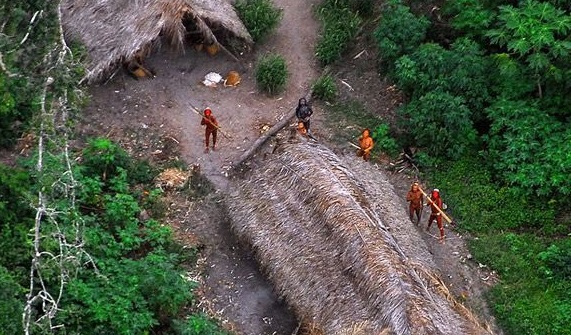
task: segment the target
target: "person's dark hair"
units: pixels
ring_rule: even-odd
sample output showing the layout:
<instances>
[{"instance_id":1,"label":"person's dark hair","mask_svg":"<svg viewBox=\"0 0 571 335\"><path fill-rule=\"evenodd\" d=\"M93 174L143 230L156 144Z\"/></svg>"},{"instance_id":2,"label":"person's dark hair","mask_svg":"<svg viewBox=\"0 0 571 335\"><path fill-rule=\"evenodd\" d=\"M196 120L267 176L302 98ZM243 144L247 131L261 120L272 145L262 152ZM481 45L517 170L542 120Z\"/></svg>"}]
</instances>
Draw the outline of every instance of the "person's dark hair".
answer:
<instances>
[{"instance_id":1,"label":"person's dark hair","mask_svg":"<svg viewBox=\"0 0 571 335\"><path fill-rule=\"evenodd\" d=\"M298 105L307 105L307 102L305 98L300 98L298 102Z\"/></svg>"}]
</instances>

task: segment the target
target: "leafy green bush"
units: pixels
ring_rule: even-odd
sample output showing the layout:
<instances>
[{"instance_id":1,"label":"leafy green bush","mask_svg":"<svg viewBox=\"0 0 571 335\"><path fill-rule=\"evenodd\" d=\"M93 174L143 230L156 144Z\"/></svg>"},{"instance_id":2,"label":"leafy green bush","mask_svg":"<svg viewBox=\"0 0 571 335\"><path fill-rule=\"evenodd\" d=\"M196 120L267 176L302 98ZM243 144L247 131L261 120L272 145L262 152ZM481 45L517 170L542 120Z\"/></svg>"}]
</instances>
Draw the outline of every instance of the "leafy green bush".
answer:
<instances>
[{"instance_id":1,"label":"leafy green bush","mask_svg":"<svg viewBox=\"0 0 571 335\"><path fill-rule=\"evenodd\" d=\"M564 280L568 280L571 279L571 238L568 237L554 244L550 245L546 250L538 254L539 259L546 265L543 270L548 278L557 277Z\"/></svg>"},{"instance_id":2,"label":"leafy green bush","mask_svg":"<svg viewBox=\"0 0 571 335\"><path fill-rule=\"evenodd\" d=\"M326 74L321 76L313 83L312 87L313 91L313 95L318 99L328 101L332 100L336 97L337 89L334 78L330 74Z\"/></svg>"},{"instance_id":3,"label":"leafy green bush","mask_svg":"<svg viewBox=\"0 0 571 335\"><path fill-rule=\"evenodd\" d=\"M21 314L24 308L23 301L25 289L19 285L13 275L4 266L0 265L0 291L0 320L1 332L4 334L19 334L23 332L22 325L20 321L22 316ZM0 249L1 250L8 250L6 249Z\"/></svg>"},{"instance_id":4,"label":"leafy green bush","mask_svg":"<svg viewBox=\"0 0 571 335\"><path fill-rule=\"evenodd\" d=\"M488 7L481 0L457 0L446 2L444 9L444 13L452 18L451 21L452 27L462 33L471 37L476 37L481 36L494 21L495 15L494 11Z\"/></svg>"},{"instance_id":5,"label":"leafy green bush","mask_svg":"<svg viewBox=\"0 0 571 335\"><path fill-rule=\"evenodd\" d=\"M255 74L258 87L264 91L272 95L279 93L284 90L286 85L289 74L284 57L278 54L267 54L260 59L257 64Z\"/></svg>"},{"instance_id":6,"label":"leafy green bush","mask_svg":"<svg viewBox=\"0 0 571 335\"><path fill-rule=\"evenodd\" d=\"M491 85L489 75L491 64L488 58L483 56L483 52L477 43L469 39L458 39L451 46L449 50L445 49L439 45L431 43L427 43L420 46L411 54L402 57L396 61L394 76L399 87L413 97L418 97L435 90L444 90L456 96L463 97L471 111L471 119L475 121L483 118L482 111L487 105L491 98Z\"/></svg>"},{"instance_id":7,"label":"leafy green bush","mask_svg":"<svg viewBox=\"0 0 571 335\"><path fill-rule=\"evenodd\" d=\"M419 147L426 149L430 156L457 159L473 148L476 143L476 132L470 118L471 114L464 99L443 91L433 91L411 102L404 107L399 109L398 112L405 126L411 133Z\"/></svg>"},{"instance_id":8,"label":"leafy green bush","mask_svg":"<svg viewBox=\"0 0 571 335\"><path fill-rule=\"evenodd\" d=\"M425 17L416 17L410 10L408 6L403 5L400 0L390 0L382 12L382 18L377 28L373 34L378 44L379 54L382 63L392 72L393 64L398 58L406 54L412 53L424 40L430 23Z\"/></svg>"},{"instance_id":9,"label":"leafy green bush","mask_svg":"<svg viewBox=\"0 0 571 335\"><path fill-rule=\"evenodd\" d=\"M283 14L283 10L275 7L271 0L239 0L234 4L240 18L248 30L254 41L254 42L258 42L267 36L276 29Z\"/></svg>"},{"instance_id":10,"label":"leafy green bush","mask_svg":"<svg viewBox=\"0 0 571 335\"><path fill-rule=\"evenodd\" d=\"M373 130L371 135L374 140L375 149L377 150L379 149L386 153L390 156L394 156L399 153L400 149L395 139L390 136L390 129L388 124L382 123Z\"/></svg>"},{"instance_id":11,"label":"leafy green bush","mask_svg":"<svg viewBox=\"0 0 571 335\"><path fill-rule=\"evenodd\" d=\"M525 194L533 194L545 197L553 197L562 205L570 204L566 197L558 197L558 195L571 195L571 181L569 177L571 170L571 157L568 153L571 149L571 131L562 123L555 118L550 116L533 105L522 101L509 101L505 100L498 102L486 110L489 118L492 122L488 140L490 158L496 171L506 183L516 186Z\"/></svg>"},{"instance_id":12,"label":"leafy green bush","mask_svg":"<svg viewBox=\"0 0 571 335\"><path fill-rule=\"evenodd\" d=\"M567 335L571 334L571 318L569 313L571 309L571 301L569 295L571 288L571 281L545 278L543 271L544 265L539 257L544 249L542 241L534 235L494 232L471 242L471 249L476 259L481 262L498 271L501 281L491 289L490 298L498 320L505 333L510 335L523 334L548 334Z\"/></svg>"},{"instance_id":13,"label":"leafy green bush","mask_svg":"<svg viewBox=\"0 0 571 335\"><path fill-rule=\"evenodd\" d=\"M203 314L198 314L190 317L184 322L177 321L175 325L176 330L178 335L228 335L229 333L225 331L219 329L216 323L205 315Z\"/></svg>"},{"instance_id":14,"label":"leafy green bush","mask_svg":"<svg viewBox=\"0 0 571 335\"><path fill-rule=\"evenodd\" d=\"M104 138L96 138L89 141L88 146L83 150L82 155L83 158L82 169L86 170L86 174L100 177L103 181L119 172L119 168L126 170L131 166L131 161L127 153L119 146L108 139Z\"/></svg>"},{"instance_id":15,"label":"leafy green bush","mask_svg":"<svg viewBox=\"0 0 571 335\"><path fill-rule=\"evenodd\" d=\"M357 33L362 21L358 14L351 10L349 1L326 0L322 2L317 11L318 16L322 24L323 31L321 37L317 43L316 50L316 56L322 65L327 65L332 63L339 59Z\"/></svg>"}]
</instances>

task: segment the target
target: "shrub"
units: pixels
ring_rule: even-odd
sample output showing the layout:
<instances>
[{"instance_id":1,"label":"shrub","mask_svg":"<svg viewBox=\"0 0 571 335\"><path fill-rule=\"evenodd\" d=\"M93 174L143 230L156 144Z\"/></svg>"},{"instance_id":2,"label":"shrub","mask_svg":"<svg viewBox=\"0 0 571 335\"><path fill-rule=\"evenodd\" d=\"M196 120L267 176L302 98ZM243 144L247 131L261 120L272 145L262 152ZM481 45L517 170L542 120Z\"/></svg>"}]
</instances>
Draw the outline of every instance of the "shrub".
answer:
<instances>
[{"instance_id":1,"label":"shrub","mask_svg":"<svg viewBox=\"0 0 571 335\"><path fill-rule=\"evenodd\" d=\"M495 170L505 183L516 186L525 194L552 197L558 201L560 205L570 204L567 197L571 192L571 181L568 176L571 171L571 159L569 155L571 139L571 132L565 125L535 106L524 101L512 101L502 100L486 110L489 118L492 122L488 138L490 159L493 163Z\"/></svg>"},{"instance_id":2,"label":"shrub","mask_svg":"<svg viewBox=\"0 0 571 335\"><path fill-rule=\"evenodd\" d=\"M184 322L178 321L175 324L175 329L177 330L177 334L182 335L225 335L229 334L229 333L219 328L216 323L207 316L203 314L196 314L198 315L193 315Z\"/></svg>"},{"instance_id":3,"label":"shrub","mask_svg":"<svg viewBox=\"0 0 571 335\"><path fill-rule=\"evenodd\" d=\"M362 21L357 13L353 12L347 2L341 1L329 0L322 3L318 10L318 15L322 23L323 29L322 35L316 46L316 56L322 65L327 65L332 63L340 58L342 54L346 49L351 40L355 37L357 33Z\"/></svg>"},{"instance_id":4,"label":"shrub","mask_svg":"<svg viewBox=\"0 0 571 335\"><path fill-rule=\"evenodd\" d=\"M571 334L571 305L568 293L571 289L571 282L566 280L546 279L542 271L542 261L537 256L544 248L542 241L533 234L521 234L494 232L493 234L481 236L478 240L471 241L471 250L478 261L497 271L502 280L492 288L489 295L498 320L506 334L548 334L567 335Z\"/></svg>"},{"instance_id":5,"label":"shrub","mask_svg":"<svg viewBox=\"0 0 571 335\"><path fill-rule=\"evenodd\" d=\"M116 174L119 168L126 169L130 168L131 161L127 153L121 148L110 140L105 138L96 138L89 141L88 145L82 152L83 161L82 168L87 176L97 176L104 180Z\"/></svg>"},{"instance_id":6,"label":"shrub","mask_svg":"<svg viewBox=\"0 0 571 335\"><path fill-rule=\"evenodd\" d=\"M379 149L391 156L397 155L399 151L399 147L395 139L390 136L389 125L384 123L382 123L375 128L372 132L372 138L374 139L375 149Z\"/></svg>"},{"instance_id":7,"label":"shrub","mask_svg":"<svg viewBox=\"0 0 571 335\"><path fill-rule=\"evenodd\" d=\"M568 237L555 244L550 245L546 250L539 253L538 257L546 266L542 268L548 278L558 277L564 280L571 280L571 237Z\"/></svg>"},{"instance_id":8,"label":"shrub","mask_svg":"<svg viewBox=\"0 0 571 335\"><path fill-rule=\"evenodd\" d=\"M262 57L257 63L255 74L258 87L264 91L272 95L279 93L284 90L289 75L286 63L284 57L278 54L269 54Z\"/></svg>"},{"instance_id":9,"label":"shrub","mask_svg":"<svg viewBox=\"0 0 571 335\"><path fill-rule=\"evenodd\" d=\"M276 29L279 22L284 12L274 6L271 0L239 0L234 4L240 18L248 30L254 41L256 42L260 41Z\"/></svg>"},{"instance_id":10,"label":"shrub","mask_svg":"<svg viewBox=\"0 0 571 335\"><path fill-rule=\"evenodd\" d=\"M0 282L2 283L0 286L0 322L1 332L4 334L18 334L23 332L22 326L21 322L17 322L17 320L21 320L21 312L24 308L23 302L25 289L19 285L16 280L6 268L0 265Z\"/></svg>"},{"instance_id":11,"label":"shrub","mask_svg":"<svg viewBox=\"0 0 571 335\"><path fill-rule=\"evenodd\" d=\"M398 59L395 63L394 76L400 89L416 98L438 89L449 92L456 96L462 96L472 112L472 120L481 119L481 110L486 107L490 97L490 80L489 75L490 63L488 58L484 57L481 49L478 44L469 39L459 39L451 45L450 51L437 44L427 43L420 46L412 53Z\"/></svg>"},{"instance_id":12,"label":"shrub","mask_svg":"<svg viewBox=\"0 0 571 335\"><path fill-rule=\"evenodd\" d=\"M405 5L399 0L391 0L382 12L382 19L374 33L374 36L378 45L381 62L391 71L394 62L400 57L406 54L411 53L424 41L430 22L424 17L417 17L410 11L409 7Z\"/></svg>"},{"instance_id":13,"label":"shrub","mask_svg":"<svg viewBox=\"0 0 571 335\"><path fill-rule=\"evenodd\" d=\"M476 142L476 132L470 118L471 114L463 98L451 95L450 93L442 91L434 91L412 101L404 107L398 110L399 115L403 118L403 122L406 128L410 130L415 140L419 147L426 148L431 156L458 159L465 153L473 148L473 146Z\"/></svg>"},{"instance_id":14,"label":"shrub","mask_svg":"<svg viewBox=\"0 0 571 335\"><path fill-rule=\"evenodd\" d=\"M313 84L312 87L313 91L313 95L318 99L327 101L334 99L337 93L337 89L334 78L331 75L328 74L320 76Z\"/></svg>"}]
</instances>

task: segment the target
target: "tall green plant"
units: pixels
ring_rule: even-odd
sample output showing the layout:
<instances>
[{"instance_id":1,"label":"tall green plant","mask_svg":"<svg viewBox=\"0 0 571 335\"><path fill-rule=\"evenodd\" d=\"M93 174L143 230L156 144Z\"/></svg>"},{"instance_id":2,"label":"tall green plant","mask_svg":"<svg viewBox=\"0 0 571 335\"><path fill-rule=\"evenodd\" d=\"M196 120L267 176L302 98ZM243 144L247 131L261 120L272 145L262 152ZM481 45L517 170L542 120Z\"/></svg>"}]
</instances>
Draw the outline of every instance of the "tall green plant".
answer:
<instances>
[{"instance_id":1,"label":"tall green plant","mask_svg":"<svg viewBox=\"0 0 571 335\"><path fill-rule=\"evenodd\" d=\"M507 183L518 187L522 192L547 197L555 196L558 201L568 205L567 195L571 194L571 181L568 176L571 172L571 131L558 120L542 111L532 104L521 101L515 101L501 100L486 110L489 118L492 122L488 140L490 158L497 172Z\"/></svg>"},{"instance_id":2,"label":"tall green plant","mask_svg":"<svg viewBox=\"0 0 571 335\"><path fill-rule=\"evenodd\" d=\"M391 74L393 67L393 63L400 57L406 54L411 53L424 41L430 22L424 17L417 17L410 11L409 7L405 5L399 0L390 0L382 12L382 18L374 34L378 47L381 61L389 70Z\"/></svg>"},{"instance_id":3,"label":"tall green plant","mask_svg":"<svg viewBox=\"0 0 571 335\"><path fill-rule=\"evenodd\" d=\"M256 66L255 74L258 87L264 91L272 95L279 93L284 90L286 85L289 74L286 62L284 57L278 54L268 54L261 57Z\"/></svg>"},{"instance_id":4,"label":"tall green plant","mask_svg":"<svg viewBox=\"0 0 571 335\"><path fill-rule=\"evenodd\" d=\"M538 96L543 96L544 85L546 77L562 80L566 69L570 69L568 65L570 60L571 44L567 37L571 29L571 16L564 11L557 8L550 3L531 0L525 0L518 8L510 5L500 7L497 26L486 33L492 43L505 48L508 52L524 62L529 69L530 73L535 79Z\"/></svg>"},{"instance_id":5,"label":"tall green plant","mask_svg":"<svg viewBox=\"0 0 571 335\"><path fill-rule=\"evenodd\" d=\"M238 0L234 5L240 18L255 42L258 42L264 39L276 29L283 15L283 10L275 7L271 0Z\"/></svg>"},{"instance_id":6,"label":"tall green plant","mask_svg":"<svg viewBox=\"0 0 571 335\"><path fill-rule=\"evenodd\" d=\"M437 90L413 100L407 105L399 110L399 114L406 129L411 133L419 147L425 148L430 156L457 159L473 148L476 143L476 132L470 117L470 111L462 97L458 97L444 91Z\"/></svg>"},{"instance_id":7,"label":"tall green plant","mask_svg":"<svg viewBox=\"0 0 571 335\"><path fill-rule=\"evenodd\" d=\"M318 8L317 13L322 25L323 32L321 38L318 40L316 48L316 56L322 65L327 65L339 60L357 33L362 21L358 13L353 11L349 1L325 0Z\"/></svg>"}]
</instances>

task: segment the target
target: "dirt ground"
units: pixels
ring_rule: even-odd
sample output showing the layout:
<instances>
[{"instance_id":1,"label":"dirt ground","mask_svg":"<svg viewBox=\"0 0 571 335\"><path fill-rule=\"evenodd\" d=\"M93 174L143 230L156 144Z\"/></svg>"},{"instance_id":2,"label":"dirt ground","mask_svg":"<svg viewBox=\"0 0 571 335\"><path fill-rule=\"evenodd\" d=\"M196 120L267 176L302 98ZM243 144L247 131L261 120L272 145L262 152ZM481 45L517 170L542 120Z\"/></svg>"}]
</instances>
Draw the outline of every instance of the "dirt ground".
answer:
<instances>
[{"instance_id":1,"label":"dirt ground","mask_svg":"<svg viewBox=\"0 0 571 335\"><path fill-rule=\"evenodd\" d=\"M246 335L291 334L297 325L295 317L274 293L271 285L259 271L248 250L236 242L230 230L223 198L229 187L228 171L234 161L268 128L294 109L298 99L308 92L311 81L318 77L319 67L314 58L314 48L319 26L312 14L316 0L274 0L275 5L285 10L281 24L273 36L250 53L241 55L242 65L222 53L213 57L190 48L182 55L163 48L148 59L148 64L158 75L153 79L136 81L120 71L106 83L90 88L91 101L84 113L79 132L82 136L110 136L135 156L157 162L178 159L197 167L212 185L214 191L202 198L190 199L182 194L170 193L168 197L168 220L184 243L202 245L201 273L192 276L202 283L200 307L223 322L227 328ZM487 268L472 261L465 244L465 238L452 230L447 230L447 244L441 246L430 234L424 234L431 247L429 251L441 270L442 278L459 300L464 302L479 314L499 333L482 296L496 278ZM335 68L333 75L339 79L340 98L360 100L369 110L376 111L390 122L394 120L394 110L401 102L401 97L393 88L379 78L375 64L375 52L366 41L359 41L345 63ZM260 94L255 86L254 67L258 57L269 52L278 52L286 58L290 74L286 93L272 97ZM203 130L200 125L200 118L190 106L202 109L210 106L227 136L218 134L218 151L204 153ZM200 83L209 71L224 75L231 70L238 70L243 77L239 87L206 87ZM332 131L323 127L327 106L315 104L314 133L327 144L335 147ZM412 179L405 173L389 175L395 188L404 197ZM340 152L350 152L350 147L337 147ZM385 169L381 163L377 162L379 169ZM438 231L433 227L432 234Z\"/></svg>"}]
</instances>

